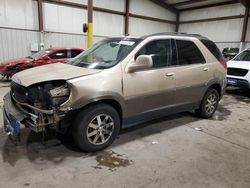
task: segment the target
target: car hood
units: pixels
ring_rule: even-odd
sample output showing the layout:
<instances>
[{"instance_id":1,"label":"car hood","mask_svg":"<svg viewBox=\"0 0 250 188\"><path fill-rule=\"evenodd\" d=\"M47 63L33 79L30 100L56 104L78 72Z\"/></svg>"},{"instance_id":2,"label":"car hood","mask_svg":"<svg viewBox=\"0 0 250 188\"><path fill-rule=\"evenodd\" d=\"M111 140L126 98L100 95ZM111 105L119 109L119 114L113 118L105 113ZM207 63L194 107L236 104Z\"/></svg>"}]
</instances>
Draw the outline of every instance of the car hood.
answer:
<instances>
[{"instance_id":1,"label":"car hood","mask_svg":"<svg viewBox=\"0 0 250 188\"><path fill-rule=\"evenodd\" d=\"M250 61L228 61L227 64L228 68L237 68L248 69L249 71L250 67Z\"/></svg>"},{"instance_id":2,"label":"car hood","mask_svg":"<svg viewBox=\"0 0 250 188\"><path fill-rule=\"evenodd\" d=\"M89 69L75 66L61 63L57 63L55 64L51 64L37 67L25 70L20 72L16 74L12 77L12 81L24 86L27 87L34 84L48 81L57 80L67 80L72 79L78 77L94 74L102 71L103 70L93 69Z\"/></svg>"},{"instance_id":3,"label":"car hood","mask_svg":"<svg viewBox=\"0 0 250 188\"><path fill-rule=\"evenodd\" d=\"M4 66L5 67L9 66L13 66L20 63L29 63L33 61L33 59L25 58L22 58L18 59L13 59L5 61L0 63L0 66Z\"/></svg>"}]
</instances>

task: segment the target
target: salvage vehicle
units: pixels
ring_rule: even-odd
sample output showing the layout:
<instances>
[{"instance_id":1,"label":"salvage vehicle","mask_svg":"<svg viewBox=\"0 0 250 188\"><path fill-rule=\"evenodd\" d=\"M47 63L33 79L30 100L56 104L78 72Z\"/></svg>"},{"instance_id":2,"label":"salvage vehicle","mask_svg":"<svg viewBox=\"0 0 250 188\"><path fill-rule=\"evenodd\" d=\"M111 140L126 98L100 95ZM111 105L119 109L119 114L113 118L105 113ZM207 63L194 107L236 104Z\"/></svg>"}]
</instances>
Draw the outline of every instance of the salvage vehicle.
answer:
<instances>
[{"instance_id":1,"label":"salvage vehicle","mask_svg":"<svg viewBox=\"0 0 250 188\"><path fill-rule=\"evenodd\" d=\"M73 58L80 54L83 50L84 49L76 48L52 48L48 49L45 49L25 58L9 60L4 62L0 63L0 73L3 76L7 77L7 79L11 77L14 74L20 71L30 68L43 65L60 62L64 62L69 61L70 58Z\"/></svg>"},{"instance_id":2,"label":"salvage vehicle","mask_svg":"<svg viewBox=\"0 0 250 188\"><path fill-rule=\"evenodd\" d=\"M20 134L20 123L36 132L42 132L48 129L52 129L62 132L71 131L76 145L84 151L92 152L104 149L114 141L120 130L143 122L171 114L195 109L196 114L203 118L210 118L215 112L226 85L226 65L219 50L213 42L202 36L194 34L174 33L160 33L136 38L128 37L108 38L96 44L68 63L59 63L38 67L21 72L14 75L11 84L11 90L4 98L4 121L5 131L15 140ZM39 74L44 76L36 76Z\"/></svg>"},{"instance_id":3,"label":"salvage vehicle","mask_svg":"<svg viewBox=\"0 0 250 188\"><path fill-rule=\"evenodd\" d=\"M240 53L234 58L230 61L227 62L228 66L227 75L227 85L232 86L248 89L250 89L250 49L246 49Z\"/></svg>"}]
</instances>

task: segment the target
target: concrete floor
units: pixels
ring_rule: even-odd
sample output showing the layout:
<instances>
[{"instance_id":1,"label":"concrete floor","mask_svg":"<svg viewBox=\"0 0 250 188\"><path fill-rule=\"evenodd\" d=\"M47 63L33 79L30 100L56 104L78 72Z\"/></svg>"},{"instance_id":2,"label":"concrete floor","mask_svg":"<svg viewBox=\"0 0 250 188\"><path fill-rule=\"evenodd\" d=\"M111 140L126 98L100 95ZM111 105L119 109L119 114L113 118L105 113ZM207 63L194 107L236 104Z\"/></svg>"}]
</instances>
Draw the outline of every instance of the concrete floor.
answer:
<instances>
[{"instance_id":1,"label":"concrete floor","mask_svg":"<svg viewBox=\"0 0 250 188\"><path fill-rule=\"evenodd\" d=\"M80 152L70 141L61 141L52 136L47 137L48 141L44 144L41 141L41 135L32 134L28 129L22 129L22 143L19 147L14 147L4 134L1 128L0 139L0 187L66 187L101 187L116 188L120 187L139 188L147 187L178 188L182 187L189 188L250 188L250 109L249 103L250 101L250 96L245 92L238 89L230 89L221 102L218 110L212 119L206 120L198 119L191 113L184 113L153 121L122 132L119 137L111 147L104 151L93 154L88 154ZM7 81L0 83L0 97L9 90ZM2 126L2 119L0 119L0 128Z\"/></svg>"}]
</instances>

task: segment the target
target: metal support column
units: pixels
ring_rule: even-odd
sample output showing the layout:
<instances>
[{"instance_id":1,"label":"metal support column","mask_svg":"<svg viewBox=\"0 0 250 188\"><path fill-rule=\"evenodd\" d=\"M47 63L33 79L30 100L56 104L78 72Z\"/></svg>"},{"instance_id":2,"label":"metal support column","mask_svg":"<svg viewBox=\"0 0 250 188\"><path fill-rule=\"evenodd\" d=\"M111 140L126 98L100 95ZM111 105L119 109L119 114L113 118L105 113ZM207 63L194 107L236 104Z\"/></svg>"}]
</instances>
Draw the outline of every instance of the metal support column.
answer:
<instances>
[{"instance_id":1,"label":"metal support column","mask_svg":"<svg viewBox=\"0 0 250 188\"><path fill-rule=\"evenodd\" d=\"M130 0L125 0L125 35L129 35L129 14Z\"/></svg>"},{"instance_id":2,"label":"metal support column","mask_svg":"<svg viewBox=\"0 0 250 188\"><path fill-rule=\"evenodd\" d=\"M43 9L42 0L38 0L37 5L38 3L38 15L39 27L40 37L39 46L39 50L42 50L44 47L44 31L43 16Z\"/></svg>"},{"instance_id":3,"label":"metal support column","mask_svg":"<svg viewBox=\"0 0 250 188\"><path fill-rule=\"evenodd\" d=\"M93 0L88 0L88 31L87 29L88 33L87 33L88 35L88 48L92 47L93 43Z\"/></svg>"},{"instance_id":4,"label":"metal support column","mask_svg":"<svg viewBox=\"0 0 250 188\"><path fill-rule=\"evenodd\" d=\"M178 32L179 30L180 14L178 11L176 14L176 26L175 24L176 28L175 26L175 32Z\"/></svg>"},{"instance_id":5,"label":"metal support column","mask_svg":"<svg viewBox=\"0 0 250 188\"><path fill-rule=\"evenodd\" d=\"M249 7L246 7L245 10L244 20L243 25L241 39L240 47L240 51L244 50L245 46L245 41L247 30L248 23L249 11Z\"/></svg>"}]
</instances>

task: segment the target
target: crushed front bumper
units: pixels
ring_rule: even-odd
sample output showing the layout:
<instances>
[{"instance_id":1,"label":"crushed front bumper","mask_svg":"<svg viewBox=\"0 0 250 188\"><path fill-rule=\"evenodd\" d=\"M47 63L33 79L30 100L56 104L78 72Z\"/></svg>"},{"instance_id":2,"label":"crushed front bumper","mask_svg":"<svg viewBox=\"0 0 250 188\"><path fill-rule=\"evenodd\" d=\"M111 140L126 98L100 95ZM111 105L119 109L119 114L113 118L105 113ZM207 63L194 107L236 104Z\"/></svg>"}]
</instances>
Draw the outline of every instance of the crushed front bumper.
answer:
<instances>
[{"instance_id":1,"label":"crushed front bumper","mask_svg":"<svg viewBox=\"0 0 250 188\"><path fill-rule=\"evenodd\" d=\"M66 112L64 111L60 111L60 113L57 113L52 110L45 110L39 109L35 107L25 103L20 103L15 100L11 95L9 91L4 97L3 117L4 121L4 128L6 133L15 139L16 139L16 137L20 135L20 127L21 123L32 130L36 132L41 132L45 131L45 128L48 127L52 128L54 124L56 126L53 128L58 128L58 125L60 121L64 118ZM36 113L36 114L32 113L32 111Z\"/></svg>"},{"instance_id":2,"label":"crushed front bumper","mask_svg":"<svg viewBox=\"0 0 250 188\"><path fill-rule=\"evenodd\" d=\"M13 140L17 140L20 134L20 129L21 121L25 119L27 116L17 108L14 104L11 99L10 93L9 93L5 95L3 101L4 99L3 115L4 125L4 129L7 134L13 138Z\"/></svg>"}]
</instances>

